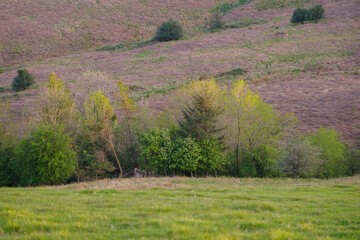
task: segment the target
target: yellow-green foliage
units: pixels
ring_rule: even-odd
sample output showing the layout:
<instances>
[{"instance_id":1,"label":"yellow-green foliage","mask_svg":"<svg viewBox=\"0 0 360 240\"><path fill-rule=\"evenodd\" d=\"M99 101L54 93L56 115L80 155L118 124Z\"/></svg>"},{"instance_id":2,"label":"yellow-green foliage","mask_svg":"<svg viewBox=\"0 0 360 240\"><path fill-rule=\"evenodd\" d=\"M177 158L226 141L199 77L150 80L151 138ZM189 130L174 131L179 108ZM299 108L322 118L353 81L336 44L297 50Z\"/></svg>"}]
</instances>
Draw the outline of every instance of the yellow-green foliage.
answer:
<instances>
[{"instance_id":1,"label":"yellow-green foliage","mask_svg":"<svg viewBox=\"0 0 360 240\"><path fill-rule=\"evenodd\" d=\"M110 100L104 96L101 90L96 92L90 93L88 99L85 101L84 106L85 113L84 117L85 121L85 124L89 131L92 138L92 141L96 142L99 138L103 139L111 133L113 127L116 126L116 118L113 107L110 104Z\"/></svg>"},{"instance_id":2,"label":"yellow-green foliage","mask_svg":"<svg viewBox=\"0 0 360 240\"><path fill-rule=\"evenodd\" d=\"M57 77L55 73L53 72L49 75L49 79L46 85L46 98L45 103L42 107L40 114L40 121L44 123L51 123L64 124L68 126L72 122L74 121L76 113L76 107L75 102L69 90L66 86L64 81Z\"/></svg>"},{"instance_id":3,"label":"yellow-green foliage","mask_svg":"<svg viewBox=\"0 0 360 240\"><path fill-rule=\"evenodd\" d=\"M107 145L111 149L115 158L120 171L120 176L122 176L123 172L121 165L117 156L114 144L113 137L113 128L117 125L116 116L113 108L110 104L110 100L104 96L101 90L99 90L96 92L90 93L88 99L85 101L84 106L85 113L84 116L84 124L85 130L90 137L93 144L99 148L103 148Z\"/></svg>"},{"instance_id":4,"label":"yellow-green foliage","mask_svg":"<svg viewBox=\"0 0 360 240\"><path fill-rule=\"evenodd\" d=\"M270 104L264 103L262 98L256 93L250 90L250 89L243 80L241 80L234 83L227 99L226 108L226 121L228 121L228 136L230 143L235 144L233 143L239 144L240 148L249 151L262 144L273 144L281 137L282 129L282 117L279 112L275 111Z\"/></svg>"}]
</instances>

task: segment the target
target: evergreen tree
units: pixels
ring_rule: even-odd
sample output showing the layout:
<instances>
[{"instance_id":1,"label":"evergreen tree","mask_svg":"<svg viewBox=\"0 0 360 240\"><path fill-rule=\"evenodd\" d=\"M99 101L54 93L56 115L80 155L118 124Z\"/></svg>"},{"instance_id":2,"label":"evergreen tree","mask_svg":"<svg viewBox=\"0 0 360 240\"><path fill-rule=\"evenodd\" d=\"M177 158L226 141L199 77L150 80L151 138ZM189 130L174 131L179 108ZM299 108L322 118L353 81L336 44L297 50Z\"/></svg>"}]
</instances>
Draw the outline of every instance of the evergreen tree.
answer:
<instances>
[{"instance_id":1,"label":"evergreen tree","mask_svg":"<svg viewBox=\"0 0 360 240\"><path fill-rule=\"evenodd\" d=\"M302 25L307 19L308 13L307 9L301 8L296 8L298 9L294 10L293 15L290 22L293 23L297 23L301 22Z\"/></svg>"},{"instance_id":2,"label":"evergreen tree","mask_svg":"<svg viewBox=\"0 0 360 240\"><path fill-rule=\"evenodd\" d=\"M219 107L215 106L212 99L204 92L194 96L190 104L185 105L187 106L182 110L183 119L179 120L179 125L180 129L179 132L181 136L194 138L197 142L205 139L209 139L213 137L225 128L219 128L216 126L217 120L222 111ZM223 136L216 138L221 141Z\"/></svg>"},{"instance_id":3,"label":"evergreen tree","mask_svg":"<svg viewBox=\"0 0 360 240\"><path fill-rule=\"evenodd\" d=\"M13 83L12 81L12 86L13 88L16 92L25 90L33 84L35 83L34 78L35 77L31 74L29 74L28 70L24 69L22 70L20 69L17 71L18 73L19 74L15 77Z\"/></svg>"},{"instance_id":4,"label":"evergreen tree","mask_svg":"<svg viewBox=\"0 0 360 240\"><path fill-rule=\"evenodd\" d=\"M315 6L309 10L308 16L308 20L315 21L317 23L319 19L325 18L324 17L324 12L325 12L324 8L320 5L317 5Z\"/></svg>"}]
</instances>

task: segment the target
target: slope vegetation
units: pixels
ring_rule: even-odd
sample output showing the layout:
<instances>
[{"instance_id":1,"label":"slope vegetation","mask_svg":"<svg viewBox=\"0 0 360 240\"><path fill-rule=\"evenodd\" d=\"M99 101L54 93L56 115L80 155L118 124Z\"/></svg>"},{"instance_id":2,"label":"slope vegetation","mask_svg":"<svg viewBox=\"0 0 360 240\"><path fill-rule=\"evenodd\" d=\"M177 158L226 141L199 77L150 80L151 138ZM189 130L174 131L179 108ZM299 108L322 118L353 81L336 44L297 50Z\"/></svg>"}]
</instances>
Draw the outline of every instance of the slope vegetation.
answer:
<instances>
[{"instance_id":1,"label":"slope vegetation","mask_svg":"<svg viewBox=\"0 0 360 240\"><path fill-rule=\"evenodd\" d=\"M313 131L322 125L333 128L341 132L346 140L353 143L360 135L356 127L359 123L360 95L359 75L360 55L360 5L358 0L305 1L304 7L308 7L321 2L326 10L325 19L316 24L310 23L295 25L288 23L294 9L293 5L286 6L271 5L265 10L259 10L260 0L231 10L224 17L228 24L233 24L239 27L218 31L213 33L199 32L184 40L174 42L154 44L141 48L129 50L101 51L92 51L37 61L32 61L26 64L7 68L0 76L0 97L10 101L20 116L38 102L42 93L42 87L51 71L55 71L68 85L78 102L82 104L88 92L101 88L111 97L117 80L120 76L131 87L134 99L147 102L153 109L161 110L168 106L168 99L172 92L190 80L206 75L216 76L218 82L225 86L229 85L236 78L245 78L254 90L258 91L265 101L272 104L282 112L294 112L302 124L301 128L306 131ZM15 93L9 87L16 73L16 69L24 66L37 77L37 85L25 92ZM197 0L196 9L205 9L211 5L202 6ZM112 35L113 31L103 28L104 34Z\"/></svg>"}]
</instances>

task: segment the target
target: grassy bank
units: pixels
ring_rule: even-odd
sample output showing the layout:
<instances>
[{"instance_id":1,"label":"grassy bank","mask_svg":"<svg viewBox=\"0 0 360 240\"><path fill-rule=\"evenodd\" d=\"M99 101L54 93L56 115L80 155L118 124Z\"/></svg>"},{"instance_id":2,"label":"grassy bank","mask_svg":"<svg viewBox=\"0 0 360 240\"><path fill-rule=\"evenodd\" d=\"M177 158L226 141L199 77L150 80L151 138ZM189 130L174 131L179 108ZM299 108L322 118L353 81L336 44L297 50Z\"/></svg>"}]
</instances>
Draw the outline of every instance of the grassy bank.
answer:
<instances>
[{"instance_id":1,"label":"grassy bank","mask_svg":"<svg viewBox=\"0 0 360 240\"><path fill-rule=\"evenodd\" d=\"M105 180L96 182L75 184L57 187L29 188L0 188L0 238L5 239L168 239L358 239L360 232L360 202L360 177L331 180L301 180L296 183L292 180L212 178L208 179L199 179L177 178Z\"/></svg>"}]
</instances>

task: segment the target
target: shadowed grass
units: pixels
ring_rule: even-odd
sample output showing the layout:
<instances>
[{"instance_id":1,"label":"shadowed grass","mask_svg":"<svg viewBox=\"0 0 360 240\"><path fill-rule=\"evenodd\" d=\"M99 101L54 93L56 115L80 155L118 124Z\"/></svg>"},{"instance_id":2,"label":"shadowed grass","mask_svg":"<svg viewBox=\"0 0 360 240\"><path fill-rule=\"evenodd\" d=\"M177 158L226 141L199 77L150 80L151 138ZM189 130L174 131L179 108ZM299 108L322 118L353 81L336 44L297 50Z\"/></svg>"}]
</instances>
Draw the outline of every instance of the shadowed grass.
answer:
<instances>
[{"instance_id":1,"label":"shadowed grass","mask_svg":"<svg viewBox=\"0 0 360 240\"><path fill-rule=\"evenodd\" d=\"M357 239L360 229L359 202L360 194L359 177L330 180L301 180L297 182L290 180L213 178L204 179L181 178L108 180L50 188L0 188L0 238L7 239L58 238L67 239L107 239L111 238L124 239L289 239Z\"/></svg>"}]
</instances>

